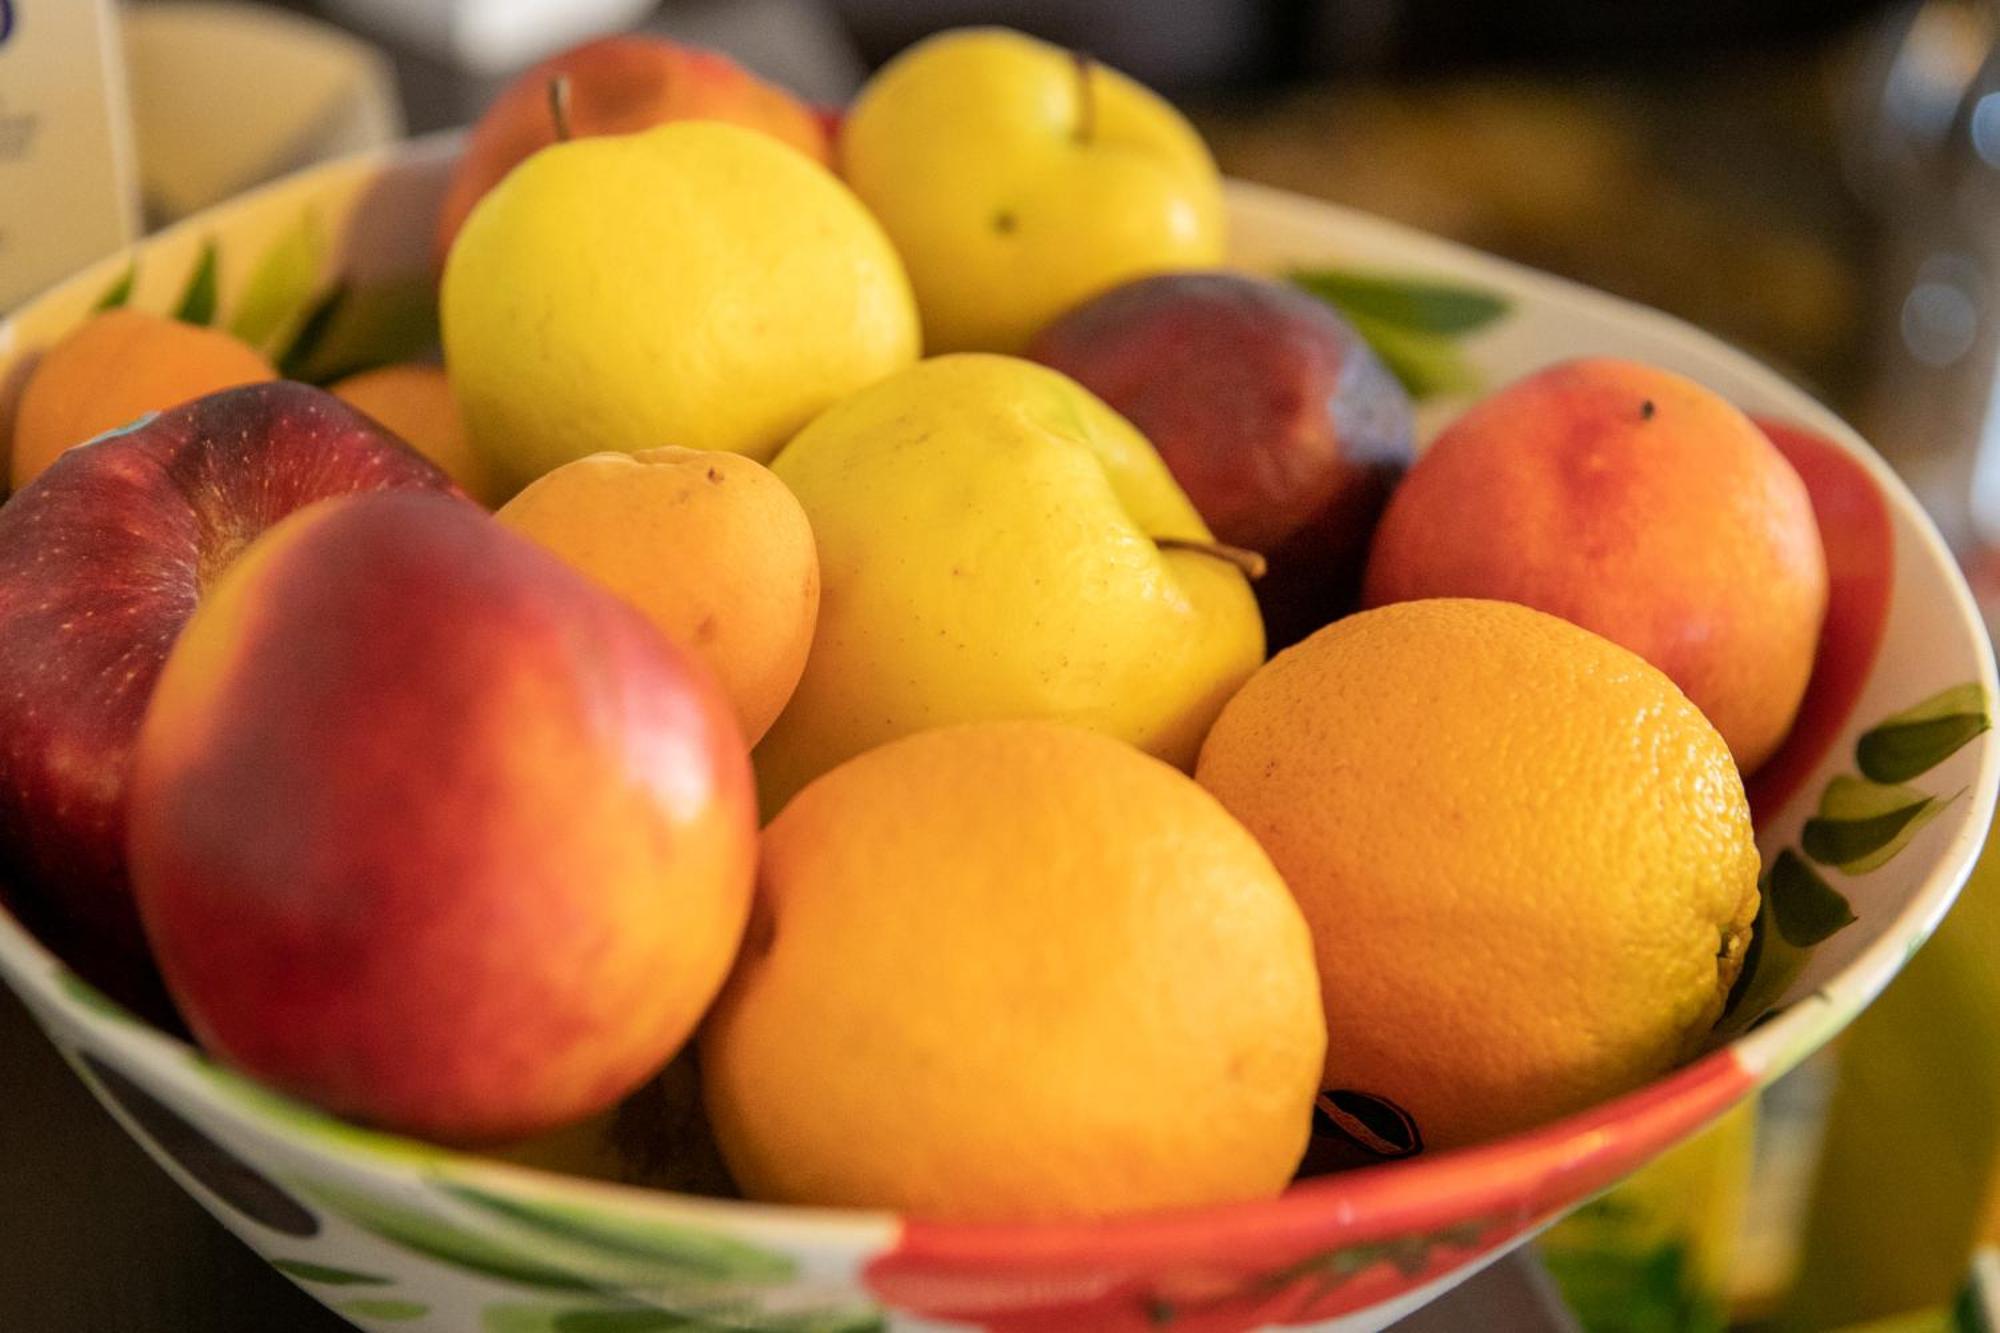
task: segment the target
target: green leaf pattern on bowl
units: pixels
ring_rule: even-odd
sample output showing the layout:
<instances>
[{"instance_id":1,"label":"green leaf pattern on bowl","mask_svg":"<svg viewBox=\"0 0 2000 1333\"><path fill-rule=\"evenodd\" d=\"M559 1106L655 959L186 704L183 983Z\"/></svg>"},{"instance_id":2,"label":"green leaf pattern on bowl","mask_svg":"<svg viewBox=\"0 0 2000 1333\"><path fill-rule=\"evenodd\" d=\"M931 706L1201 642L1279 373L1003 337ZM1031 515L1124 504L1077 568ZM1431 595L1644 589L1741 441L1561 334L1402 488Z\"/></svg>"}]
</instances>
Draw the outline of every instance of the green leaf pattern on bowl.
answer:
<instances>
[{"instance_id":1,"label":"green leaf pattern on bowl","mask_svg":"<svg viewBox=\"0 0 2000 1333\"><path fill-rule=\"evenodd\" d=\"M625 1304L590 1306L548 1306L501 1304L489 1306L482 1314L481 1333L766 1333L881 1333L887 1323L880 1313L868 1311L784 1314L769 1314L721 1309L707 1311L673 1310Z\"/></svg>"},{"instance_id":2,"label":"green leaf pattern on bowl","mask_svg":"<svg viewBox=\"0 0 2000 1333\"><path fill-rule=\"evenodd\" d=\"M461 1183L442 1186L454 1198L557 1243L568 1242L627 1260L648 1284L672 1285L695 1282L770 1283L793 1277L797 1264L789 1257L722 1235L678 1225L620 1217L609 1212L570 1204L505 1196Z\"/></svg>"},{"instance_id":3,"label":"green leaf pattern on bowl","mask_svg":"<svg viewBox=\"0 0 2000 1333\"><path fill-rule=\"evenodd\" d=\"M1826 783L1816 811L1801 830L1799 851L1787 846L1776 854L1761 883L1762 899L1750 949L1716 1035L1731 1038L1766 1017L1810 959L1813 949L1857 920L1847 897L1828 880L1822 869L1855 878L1879 870L1907 847L1917 832L1964 792L1939 796L1905 784L1936 767L1991 725L1988 701L1978 683L1968 682L1942 691L1882 721L1858 738L1855 761L1862 775L1838 774Z\"/></svg>"},{"instance_id":4,"label":"green leaf pattern on bowl","mask_svg":"<svg viewBox=\"0 0 2000 1333\"><path fill-rule=\"evenodd\" d=\"M405 1322L424 1318L429 1312L429 1307L421 1302L392 1298L369 1298L344 1302L336 1307L340 1313L355 1319L365 1319L383 1322Z\"/></svg>"},{"instance_id":5,"label":"green leaf pattern on bowl","mask_svg":"<svg viewBox=\"0 0 2000 1333\"><path fill-rule=\"evenodd\" d=\"M318 290L332 244L317 212L304 209L295 225L280 233L255 264L229 323L229 332L270 356L289 341L304 320Z\"/></svg>"},{"instance_id":6,"label":"green leaf pattern on bowl","mask_svg":"<svg viewBox=\"0 0 2000 1333\"><path fill-rule=\"evenodd\" d=\"M267 1260L278 1270L299 1281L338 1286L384 1286L393 1284L393 1278L358 1272L295 1258L271 1257Z\"/></svg>"},{"instance_id":7,"label":"green leaf pattern on bowl","mask_svg":"<svg viewBox=\"0 0 2000 1333\"><path fill-rule=\"evenodd\" d=\"M596 1291L598 1286L538 1257L472 1231L435 1214L321 1181L295 1180L291 1187L355 1226L399 1248L460 1270L524 1287L548 1291Z\"/></svg>"},{"instance_id":8,"label":"green leaf pattern on bowl","mask_svg":"<svg viewBox=\"0 0 2000 1333\"><path fill-rule=\"evenodd\" d=\"M1424 278L1320 268L1290 272L1288 281L1338 310L1416 400L1478 391L1482 380L1456 342L1503 317L1511 309L1507 299L1486 290Z\"/></svg>"},{"instance_id":9,"label":"green leaf pattern on bowl","mask_svg":"<svg viewBox=\"0 0 2000 1333\"><path fill-rule=\"evenodd\" d=\"M195 268L189 276L174 310L174 318L193 325L206 326L213 322L217 308L218 261L219 255L216 242L212 238L205 241Z\"/></svg>"},{"instance_id":10,"label":"green leaf pattern on bowl","mask_svg":"<svg viewBox=\"0 0 2000 1333\"><path fill-rule=\"evenodd\" d=\"M1950 688L1882 722L1861 737L1857 747L1857 763L1864 776L1878 783L1902 783L1934 767L1991 726L1987 703L1978 684L1971 682Z\"/></svg>"}]
</instances>

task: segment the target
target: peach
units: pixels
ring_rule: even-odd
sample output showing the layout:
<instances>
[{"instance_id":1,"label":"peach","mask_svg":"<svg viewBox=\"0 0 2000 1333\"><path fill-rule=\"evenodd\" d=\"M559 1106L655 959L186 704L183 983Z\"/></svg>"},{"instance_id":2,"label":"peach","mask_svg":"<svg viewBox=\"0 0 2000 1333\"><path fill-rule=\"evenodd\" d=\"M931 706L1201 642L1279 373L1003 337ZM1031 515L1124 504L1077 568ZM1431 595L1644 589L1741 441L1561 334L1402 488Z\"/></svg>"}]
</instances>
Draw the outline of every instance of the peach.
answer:
<instances>
[{"instance_id":1,"label":"peach","mask_svg":"<svg viewBox=\"0 0 2000 1333\"><path fill-rule=\"evenodd\" d=\"M607 37L572 48L525 71L508 84L474 126L440 207L434 251L440 265L461 225L482 196L519 162L561 138L551 104L551 84L567 79L567 135L574 137L631 133L681 118L721 120L766 133L826 165L832 158L823 115L776 87L760 80L723 55L635 34Z\"/></svg>"},{"instance_id":2,"label":"peach","mask_svg":"<svg viewBox=\"0 0 2000 1333\"><path fill-rule=\"evenodd\" d=\"M802 675L815 628L820 588L813 533L803 510L784 484L763 466L742 455L668 447L633 454L603 453L577 460L542 476L498 511L499 522L534 540L631 602L669 636L712 670L729 696L747 740L754 744L782 711Z\"/></svg>"},{"instance_id":3,"label":"peach","mask_svg":"<svg viewBox=\"0 0 2000 1333\"><path fill-rule=\"evenodd\" d=\"M598 1114L645 1081L684 1044L728 972L748 914L754 863L755 808L746 750L727 703L709 677L629 607L461 501L404 494L332 501L296 515L258 540L212 588L170 655L140 733L131 778L129 853L135 898L169 990L202 1044L252 1077L353 1119L450 1143L514 1141Z\"/></svg>"},{"instance_id":4,"label":"peach","mask_svg":"<svg viewBox=\"0 0 2000 1333\"><path fill-rule=\"evenodd\" d=\"M1827 598L1827 568L1810 499L1799 476L1755 424L1719 395L1678 374L1628 361L1600 357L1555 365L1490 395L1462 415L1421 455L1382 516L1366 570L1363 598L1369 606L1428 597L1472 597L1515 601L1562 617L1636 652L1670 677L1721 733L1741 771L1751 773L1780 745L1798 711L1813 665Z\"/></svg>"},{"instance_id":5,"label":"peach","mask_svg":"<svg viewBox=\"0 0 2000 1333\"><path fill-rule=\"evenodd\" d=\"M405 363L382 366L347 376L329 387L334 395L376 421L444 471L471 498L490 508L500 500L498 483L480 455L473 449L444 368L435 364Z\"/></svg>"},{"instance_id":6,"label":"peach","mask_svg":"<svg viewBox=\"0 0 2000 1333\"><path fill-rule=\"evenodd\" d=\"M143 417L222 389L276 379L276 372L257 351L225 332L124 306L91 316L45 351L23 388L13 430L10 463L11 485L17 492L35 479L64 451Z\"/></svg>"}]
</instances>

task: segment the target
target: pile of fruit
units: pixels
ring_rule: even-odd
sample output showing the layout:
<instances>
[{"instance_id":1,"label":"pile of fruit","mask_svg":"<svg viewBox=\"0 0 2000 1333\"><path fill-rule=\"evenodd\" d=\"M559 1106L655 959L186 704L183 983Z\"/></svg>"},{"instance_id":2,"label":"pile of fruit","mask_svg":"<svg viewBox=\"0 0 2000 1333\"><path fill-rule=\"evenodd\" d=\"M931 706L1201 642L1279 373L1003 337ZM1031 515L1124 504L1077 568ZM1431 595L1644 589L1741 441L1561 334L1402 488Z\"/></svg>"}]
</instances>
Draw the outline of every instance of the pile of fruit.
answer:
<instances>
[{"instance_id":1,"label":"pile of fruit","mask_svg":"<svg viewBox=\"0 0 2000 1333\"><path fill-rule=\"evenodd\" d=\"M140 1004L151 977L208 1051L268 1085L359 1121L459 1145L507 1144L603 1113L693 1047L710 1129L737 1187L754 1199L901 1208L937 1218L1033 1220L1258 1198L1294 1177L1316 1123L1374 1160L1469 1144L1569 1113L1653 1078L1704 1042L1744 961L1760 875L1742 779L1781 744L1808 684L1827 595L1825 560L1802 482L1753 423L1705 388L1666 371L1601 358L1557 365L1476 402L1411 464L1412 407L1396 376L1351 324L1302 286L1226 269L1222 187L1202 142L1170 106L1112 70L1012 33L979 29L934 37L892 62L842 115L823 116L717 58L634 37L589 44L523 76L473 132L438 224L443 365L390 365L322 390L286 381L229 335L123 309L96 315L43 355L20 403L0 532L0 859L12 907L94 976Z\"/></svg>"}]
</instances>

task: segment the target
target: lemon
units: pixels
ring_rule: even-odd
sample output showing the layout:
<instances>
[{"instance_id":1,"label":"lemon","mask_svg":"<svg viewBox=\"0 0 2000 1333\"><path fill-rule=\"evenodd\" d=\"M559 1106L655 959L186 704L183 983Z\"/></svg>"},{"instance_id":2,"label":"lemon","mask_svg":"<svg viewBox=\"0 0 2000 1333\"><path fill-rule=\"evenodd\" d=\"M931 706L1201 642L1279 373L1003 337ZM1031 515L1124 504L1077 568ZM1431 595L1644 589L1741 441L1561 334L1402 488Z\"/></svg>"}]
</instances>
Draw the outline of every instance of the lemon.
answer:
<instances>
[{"instance_id":1,"label":"lemon","mask_svg":"<svg viewBox=\"0 0 2000 1333\"><path fill-rule=\"evenodd\" d=\"M899 259L868 211L826 169L763 134L721 123L686 120L631 135L583 138L545 148L512 171L472 212L450 251L443 277L441 319L447 363L471 439L510 493L560 464L603 449L630 452L668 445L742 453L761 460L825 406L915 360L920 335L911 291Z\"/></svg>"}]
</instances>

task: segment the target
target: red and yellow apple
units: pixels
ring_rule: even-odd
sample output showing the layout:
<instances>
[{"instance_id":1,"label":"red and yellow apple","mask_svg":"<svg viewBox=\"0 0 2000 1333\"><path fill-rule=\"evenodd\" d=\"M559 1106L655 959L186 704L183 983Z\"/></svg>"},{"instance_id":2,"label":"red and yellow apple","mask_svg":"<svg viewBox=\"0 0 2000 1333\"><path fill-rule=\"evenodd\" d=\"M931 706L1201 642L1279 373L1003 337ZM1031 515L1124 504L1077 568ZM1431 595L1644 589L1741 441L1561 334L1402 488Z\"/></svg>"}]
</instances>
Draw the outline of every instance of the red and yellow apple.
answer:
<instances>
[{"instance_id":1,"label":"red and yellow apple","mask_svg":"<svg viewBox=\"0 0 2000 1333\"><path fill-rule=\"evenodd\" d=\"M269 532L211 589L169 657L135 750L129 856L135 895L168 988L199 1040L232 1065L277 1088L366 1123L453 1143L503 1142L546 1131L604 1110L656 1072L686 1041L729 970L749 909L755 852L755 804L745 745L721 687L625 602L463 502L403 494L327 502Z\"/></svg>"},{"instance_id":2,"label":"red and yellow apple","mask_svg":"<svg viewBox=\"0 0 2000 1333\"><path fill-rule=\"evenodd\" d=\"M473 206L518 163L561 138L551 103L551 83L566 79L566 133L571 137L632 133L682 118L722 120L766 133L826 165L831 158L825 114L756 77L725 56L634 33L597 39L559 54L521 73L499 94L473 128L447 188L437 223L435 253L440 265Z\"/></svg>"},{"instance_id":3,"label":"red and yellow apple","mask_svg":"<svg viewBox=\"0 0 2000 1333\"><path fill-rule=\"evenodd\" d=\"M449 490L445 475L377 425L324 391L276 381L217 392L65 452L0 511L0 866L26 919L102 983L129 996L132 976L145 973L144 950L125 875L126 775L134 737L168 649L209 588L252 538L296 509L325 497L381 489Z\"/></svg>"}]
</instances>

